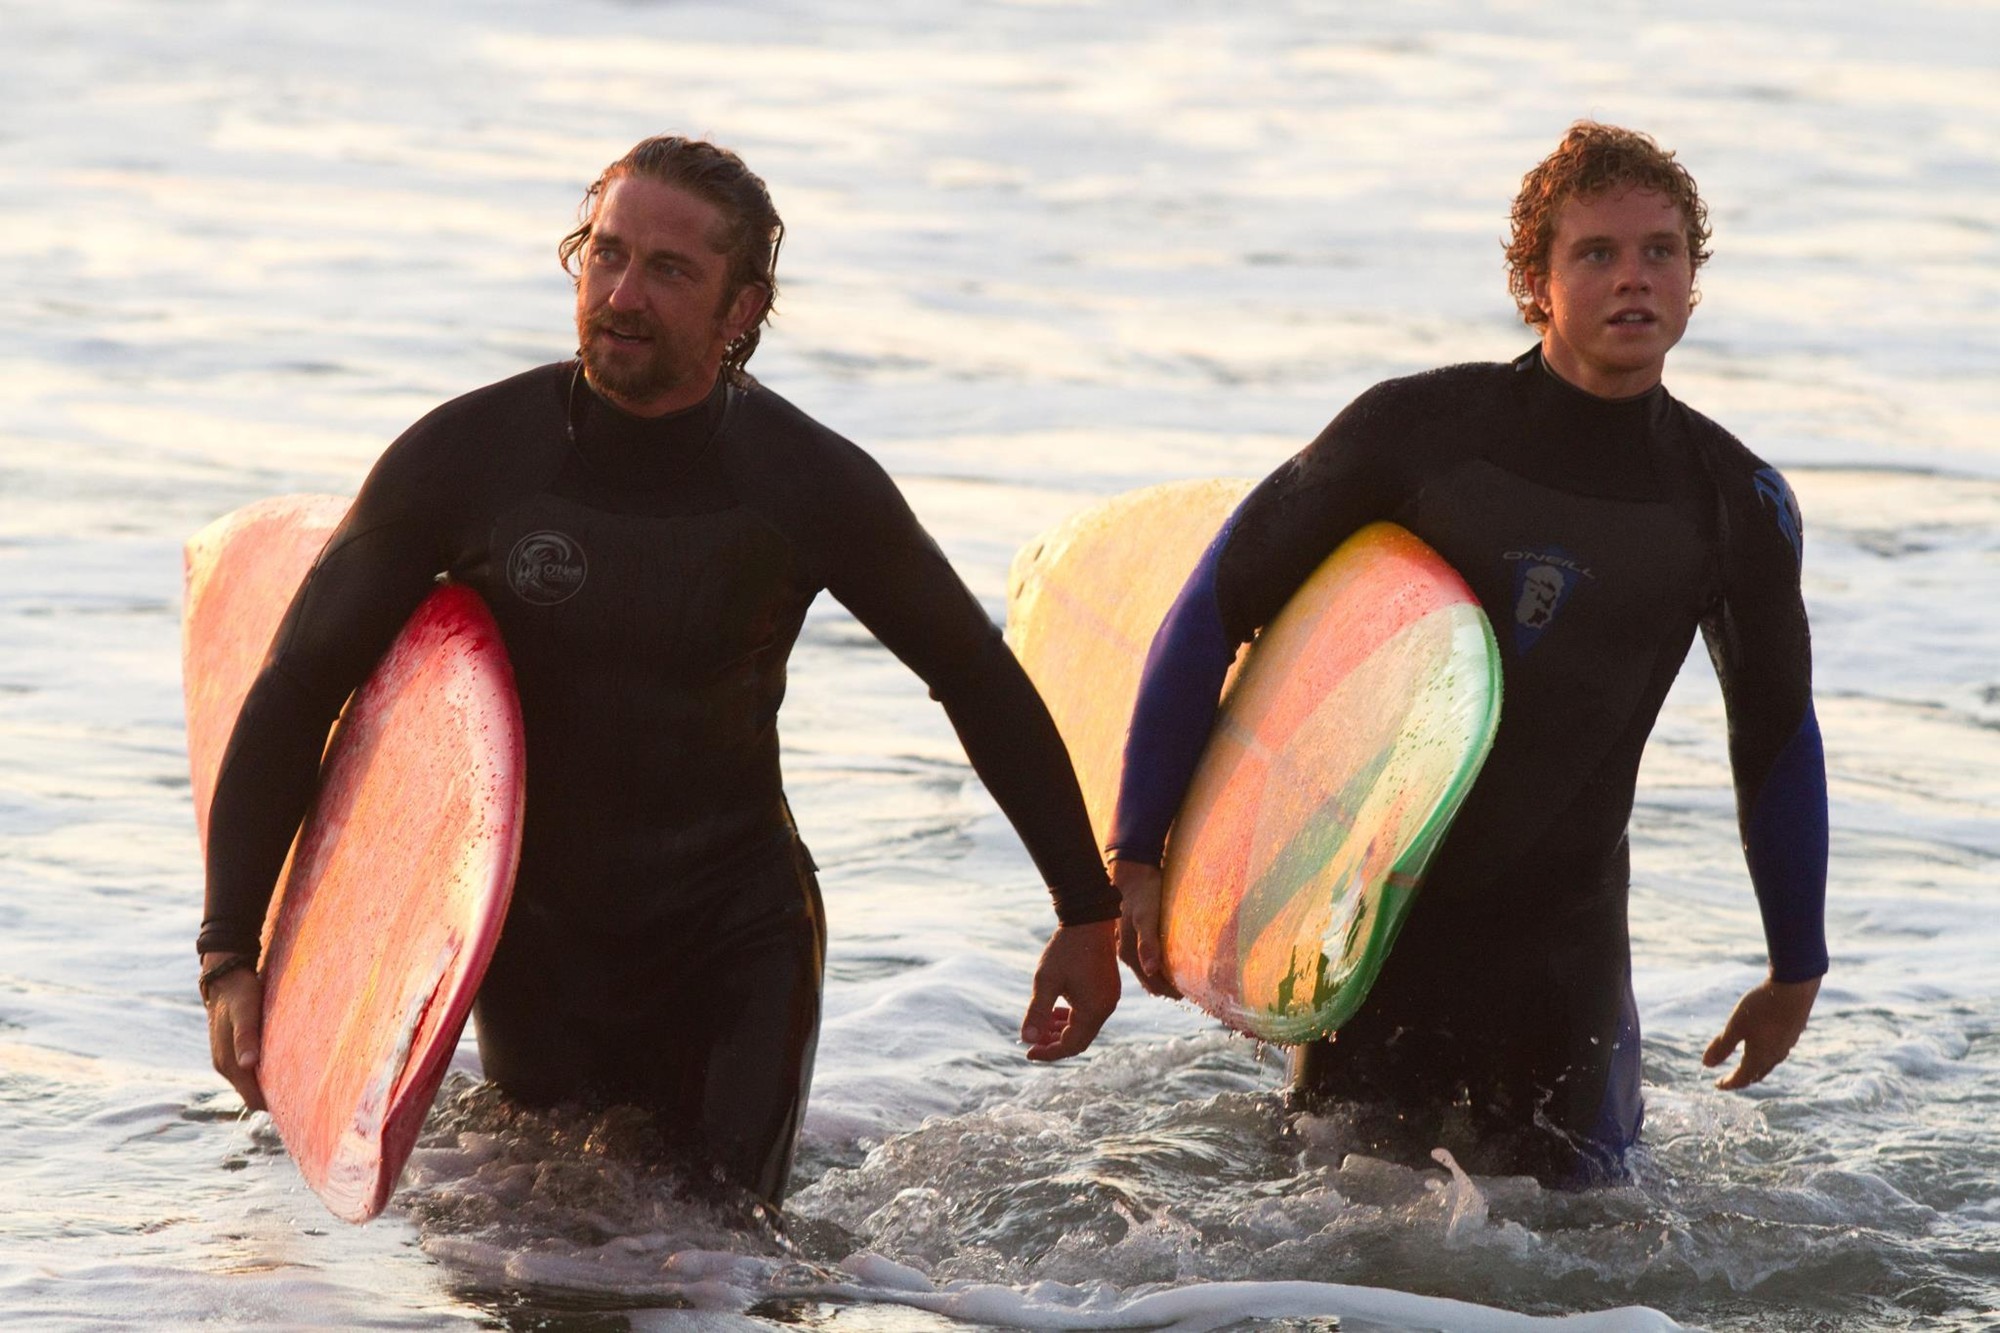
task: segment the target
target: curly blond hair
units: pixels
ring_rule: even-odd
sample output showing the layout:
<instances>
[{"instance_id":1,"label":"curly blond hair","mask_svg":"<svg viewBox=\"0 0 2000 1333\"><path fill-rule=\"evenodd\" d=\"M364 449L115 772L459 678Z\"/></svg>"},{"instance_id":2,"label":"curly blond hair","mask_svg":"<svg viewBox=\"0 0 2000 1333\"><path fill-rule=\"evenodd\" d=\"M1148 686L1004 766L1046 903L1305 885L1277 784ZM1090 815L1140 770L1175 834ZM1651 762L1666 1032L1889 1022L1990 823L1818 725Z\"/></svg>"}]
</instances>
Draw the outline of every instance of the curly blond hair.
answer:
<instances>
[{"instance_id":1,"label":"curly blond hair","mask_svg":"<svg viewBox=\"0 0 2000 1333\"><path fill-rule=\"evenodd\" d=\"M1560 209L1572 199L1594 199L1607 193L1632 188L1657 191L1677 205L1684 221L1686 241L1694 271L1710 258L1707 210L1691 174L1647 134L1586 120L1574 123L1555 150L1525 176L1511 209L1511 235L1505 247L1509 289L1525 322L1541 329L1551 316L1533 297L1530 276L1548 272Z\"/></svg>"}]
</instances>

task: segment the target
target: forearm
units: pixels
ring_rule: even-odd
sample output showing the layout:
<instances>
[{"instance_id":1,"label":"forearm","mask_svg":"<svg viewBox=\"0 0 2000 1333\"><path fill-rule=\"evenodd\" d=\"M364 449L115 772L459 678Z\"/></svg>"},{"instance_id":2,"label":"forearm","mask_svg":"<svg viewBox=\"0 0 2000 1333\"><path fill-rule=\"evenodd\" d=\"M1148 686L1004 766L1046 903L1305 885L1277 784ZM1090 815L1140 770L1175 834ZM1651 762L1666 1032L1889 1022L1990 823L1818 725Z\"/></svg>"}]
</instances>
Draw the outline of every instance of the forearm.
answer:
<instances>
[{"instance_id":1,"label":"forearm","mask_svg":"<svg viewBox=\"0 0 2000 1333\"><path fill-rule=\"evenodd\" d=\"M995 635L977 668L938 694L974 768L1022 840L1053 895L1058 919L1067 926L1114 919L1118 914L1118 901L1095 849L1086 809L1063 741L1033 685L1005 645Z\"/></svg>"},{"instance_id":2,"label":"forearm","mask_svg":"<svg viewBox=\"0 0 2000 1333\"><path fill-rule=\"evenodd\" d=\"M883 476L875 491L856 505L852 539L840 546L841 565L827 586L883 644L922 679L947 712L972 765L1020 837L1053 895L1059 920L1069 926L1117 917L1117 901L1096 851L1089 819L1065 746L1041 698L986 613Z\"/></svg>"},{"instance_id":3,"label":"forearm","mask_svg":"<svg viewBox=\"0 0 2000 1333\"><path fill-rule=\"evenodd\" d=\"M1796 732L1778 754L1741 823L1745 855L1762 916L1773 980L1784 983L1802 982L1824 975L1829 965L1823 920L1829 847L1829 828L1823 747L1815 715L1809 702Z\"/></svg>"},{"instance_id":4,"label":"forearm","mask_svg":"<svg viewBox=\"0 0 2000 1333\"><path fill-rule=\"evenodd\" d=\"M319 763L333 715L318 707L280 670L266 670L245 700L218 776L210 817L204 918L196 947L202 952L256 953L266 912L291 842L316 789Z\"/></svg>"},{"instance_id":5,"label":"forearm","mask_svg":"<svg viewBox=\"0 0 2000 1333\"><path fill-rule=\"evenodd\" d=\"M1220 693L1238 645L1224 628L1216 590L1216 567L1236 520L1232 515L1200 561L1153 639L1140 683L1123 758L1117 811L1106 850L1113 858L1159 866L1167 834L1198 765L1217 712Z\"/></svg>"},{"instance_id":6,"label":"forearm","mask_svg":"<svg viewBox=\"0 0 2000 1333\"><path fill-rule=\"evenodd\" d=\"M1827 792L1823 746L1813 704L1810 632L1802 593L1803 527L1795 501L1780 475L1766 467L1726 488L1725 525L1733 537L1724 552L1724 597L1704 620L1703 629L1722 690L1729 722L1730 754L1743 848L1762 916L1774 981L1793 984L1818 977L1827 970L1824 913L1829 844Z\"/></svg>"}]
</instances>

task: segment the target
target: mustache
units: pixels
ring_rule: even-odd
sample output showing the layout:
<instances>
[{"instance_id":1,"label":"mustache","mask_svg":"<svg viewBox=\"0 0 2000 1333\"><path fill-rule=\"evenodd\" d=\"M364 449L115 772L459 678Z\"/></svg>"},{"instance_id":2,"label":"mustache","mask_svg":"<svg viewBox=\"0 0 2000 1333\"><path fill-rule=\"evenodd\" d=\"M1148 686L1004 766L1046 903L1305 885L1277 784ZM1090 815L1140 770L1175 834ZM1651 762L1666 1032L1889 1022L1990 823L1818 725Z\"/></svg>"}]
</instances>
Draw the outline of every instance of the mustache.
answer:
<instances>
[{"instance_id":1,"label":"mustache","mask_svg":"<svg viewBox=\"0 0 2000 1333\"><path fill-rule=\"evenodd\" d=\"M658 320L646 313L640 313L622 318L615 316L609 309L601 309L585 314L583 321L583 331L586 338L601 332L614 333L621 336L659 338L665 333Z\"/></svg>"}]
</instances>

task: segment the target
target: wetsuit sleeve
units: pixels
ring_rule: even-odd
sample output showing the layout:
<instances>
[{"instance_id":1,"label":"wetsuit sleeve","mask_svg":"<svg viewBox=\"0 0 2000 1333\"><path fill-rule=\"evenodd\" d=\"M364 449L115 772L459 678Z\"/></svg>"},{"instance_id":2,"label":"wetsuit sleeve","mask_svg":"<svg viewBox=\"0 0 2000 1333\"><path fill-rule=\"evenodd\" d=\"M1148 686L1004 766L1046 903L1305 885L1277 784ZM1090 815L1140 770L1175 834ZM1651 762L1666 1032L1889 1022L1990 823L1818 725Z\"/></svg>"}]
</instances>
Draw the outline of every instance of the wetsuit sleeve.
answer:
<instances>
[{"instance_id":1,"label":"wetsuit sleeve","mask_svg":"<svg viewBox=\"0 0 2000 1333\"><path fill-rule=\"evenodd\" d=\"M1358 527L1394 512L1405 483L1382 426L1390 413L1379 388L1357 399L1314 442L1257 486L1221 528L1188 579L1153 639L1144 668L1124 751L1118 804L1107 851L1113 858L1160 865L1169 829L1192 779L1216 717L1221 689L1239 646L1270 621L1325 558Z\"/></svg>"},{"instance_id":2,"label":"wetsuit sleeve","mask_svg":"<svg viewBox=\"0 0 2000 1333\"><path fill-rule=\"evenodd\" d=\"M849 475L850 494L827 500L841 514L827 587L883 644L918 675L945 709L974 768L1020 837L1054 897L1058 919L1067 926L1116 918L1119 902L1095 849L1089 821L1066 748L1039 695L986 613L920 524L885 472L857 452Z\"/></svg>"},{"instance_id":3,"label":"wetsuit sleeve","mask_svg":"<svg viewBox=\"0 0 2000 1333\"><path fill-rule=\"evenodd\" d=\"M220 766L210 817L204 918L197 949L255 953L271 894L295 834L316 790L319 766L331 724L433 584L443 565L434 531L437 494L427 503L409 434L382 459L292 600L260 672L247 695Z\"/></svg>"},{"instance_id":4,"label":"wetsuit sleeve","mask_svg":"<svg viewBox=\"0 0 2000 1333\"><path fill-rule=\"evenodd\" d=\"M1779 472L1766 468L1725 480L1725 533L1722 596L1702 627L1722 688L1728 716L1730 752L1742 839L1764 926L1773 979L1783 982L1807 981L1827 971L1824 906L1828 851L1827 787L1821 738L1812 702L1809 630L1800 589L1803 534L1798 506Z\"/></svg>"},{"instance_id":5,"label":"wetsuit sleeve","mask_svg":"<svg viewBox=\"0 0 2000 1333\"><path fill-rule=\"evenodd\" d=\"M1161 865L1166 835L1194 773L1218 711L1219 693L1242 640L1226 630L1216 591L1217 568L1247 508L1248 499L1226 521L1204 553L1154 636L1142 674L1122 761L1119 794L1107 856L1156 866Z\"/></svg>"}]
</instances>

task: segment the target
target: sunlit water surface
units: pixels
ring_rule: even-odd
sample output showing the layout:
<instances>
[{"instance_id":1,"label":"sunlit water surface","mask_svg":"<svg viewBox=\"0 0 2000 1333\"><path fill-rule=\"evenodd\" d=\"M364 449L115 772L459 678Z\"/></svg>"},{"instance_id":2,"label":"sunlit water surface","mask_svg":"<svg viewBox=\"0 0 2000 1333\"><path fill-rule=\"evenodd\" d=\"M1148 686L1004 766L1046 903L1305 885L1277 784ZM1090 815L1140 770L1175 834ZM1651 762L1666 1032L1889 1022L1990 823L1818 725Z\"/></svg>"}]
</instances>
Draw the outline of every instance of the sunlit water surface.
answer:
<instances>
[{"instance_id":1,"label":"sunlit water surface","mask_svg":"<svg viewBox=\"0 0 2000 1333\"><path fill-rule=\"evenodd\" d=\"M0 1311L40 1326L656 1329L1030 1327L1532 1328L1852 1328L1975 1329L2000 1321L2000 914L1991 885L2000 849L2000 254L2000 24L1990 3L1600 6L1066 3L297 5L0 2L0 313L0 1291ZM634 1150L630 1125L521 1116L457 1076L388 1215L364 1229L335 1223L299 1183L273 1134L209 1073L190 948L199 895L176 671L180 540L215 514L272 491L351 489L385 441L442 398L567 352L568 288L551 255L588 175L646 132L712 133L765 174L789 223L781 317L756 366L768 383L881 457L996 616L1012 549L1088 500L1161 478L1265 471L1377 378L1524 348L1497 265L1505 208L1521 172L1583 114L1647 127L1680 150L1713 202L1718 251L1670 384L1789 472L1802 499L1833 803L1832 973L1796 1058L1747 1096L1714 1092L1698 1053L1761 966L1761 942L1735 842L1719 696L1698 652L1654 735L1635 821L1634 933L1651 1119L1635 1185L1576 1196L1371 1159L1339 1118L1287 1118L1275 1055L1134 993L1089 1056L1059 1070L1028 1068L1011 1039L1048 912L1033 874L920 687L833 604L817 606L796 656L785 727L792 800L822 868L832 927L825 1036L786 1230L727 1200L692 1201Z\"/></svg>"}]
</instances>

